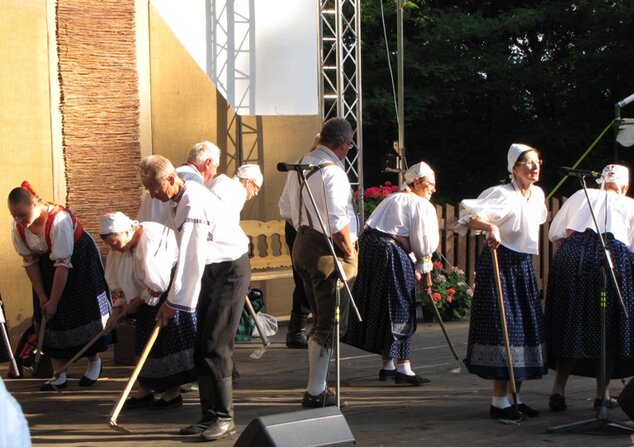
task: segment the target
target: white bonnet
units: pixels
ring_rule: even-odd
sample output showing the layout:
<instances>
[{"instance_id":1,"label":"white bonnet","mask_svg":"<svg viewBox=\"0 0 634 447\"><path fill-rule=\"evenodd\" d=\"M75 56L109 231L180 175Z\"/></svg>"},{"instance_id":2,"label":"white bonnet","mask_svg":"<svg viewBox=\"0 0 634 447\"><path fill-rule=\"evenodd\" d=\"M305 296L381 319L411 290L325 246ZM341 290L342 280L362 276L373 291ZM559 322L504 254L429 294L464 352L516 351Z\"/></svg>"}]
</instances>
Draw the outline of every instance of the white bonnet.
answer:
<instances>
[{"instance_id":1,"label":"white bonnet","mask_svg":"<svg viewBox=\"0 0 634 447\"><path fill-rule=\"evenodd\" d=\"M434 171L432 169L426 162L420 162L410 167L405 173L404 176L406 184L411 184L415 179L429 176L434 175Z\"/></svg>"},{"instance_id":2,"label":"white bonnet","mask_svg":"<svg viewBox=\"0 0 634 447\"><path fill-rule=\"evenodd\" d=\"M609 164L604 167L602 173L601 177L595 181L600 184L609 183L615 183L618 187L625 186L629 186L629 169L625 166L614 164Z\"/></svg>"},{"instance_id":3,"label":"white bonnet","mask_svg":"<svg viewBox=\"0 0 634 447\"><path fill-rule=\"evenodd\" d=\"M130 219L128 216L121 212L106 213L100 217L100 234L104 235L128 231L137 225L138 225L138 221Z\"/></svg>"},{"instance_id":4,"label":"white bonnet","mask_svg":"<svg viewBox=\"0 0 634 447\"><path fill-rule=\"evenodd\" d=\"M244 164L239 167L236 174L238 178L243 179L248 179L253 180L258 187L261 187L263 183L263 176L260 169L259 165L255 164Z\"/></svg>"},{"instance_id":5,"label":"white bonnet","mask_svg":"<svg viewBox=\"0 0 634 447\"><path fill-rule=\"evenodd\" d=\"M525 144L516 143L512 143L510 147L507 154L507 169L510 174L511 179L512 178L513 168L517 162L522 153L533 150L535 149Z\"/></svg>"}]
</instances>

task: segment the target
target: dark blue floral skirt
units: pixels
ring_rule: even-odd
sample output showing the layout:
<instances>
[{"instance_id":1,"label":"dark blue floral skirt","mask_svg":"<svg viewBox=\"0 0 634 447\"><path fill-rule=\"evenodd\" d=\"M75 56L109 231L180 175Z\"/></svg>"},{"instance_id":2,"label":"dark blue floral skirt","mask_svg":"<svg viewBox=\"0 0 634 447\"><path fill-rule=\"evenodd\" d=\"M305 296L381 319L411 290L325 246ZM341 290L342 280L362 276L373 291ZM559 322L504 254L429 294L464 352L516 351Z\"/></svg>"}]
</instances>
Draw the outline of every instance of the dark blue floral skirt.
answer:
<instances>
[{"instance_id":1,"label":"dark blue floral skirt","mask_svg":"<svg viewBox=\"0 0 634 447\"><path fill-rule=\"evenodd\" d=\"M88 342L103 330L111 308L108 288L104 276L103 267L98 249L91 235L85 230L83 234L75 244L71 260L73 268L69 269L67 282L61 296L55 316L47 322L42 351L53 359L70 359ZM48 255L41 255L38 264L46 293L50 294L56 267ZM99 339L83 356L91 356L106 350L111 338L108 335ZM37 294L33 293L34 317L39 326L41 319L41 311Z\"/></svg>"},{"instance_id":2,"label":"dark blue floral skirt","mask_svg":"<svg viewBox=\"0 0 634 447\"><path fill-rule=\"evenodd\" d=\"M604 283L601 262L603 255L602 247L598 235L590 229L583 233L576 233L563 240L553 259L551 264L545 310L546 336L549 348L549 366L555 368L558 359L573 359L577 361L572 374L590 377L596 377L597 362L600 358L601 342L601 309L600 298ZM634 375L634 299L633 268L634 256L622 242L616 240L609 232L606 236L606 244L611 254L618 283L619 283L630 319L626 319L623 313L614 287L608 277L606 300L606 339L607 359L616 360L616 366L612 378L619 378Z\"/></svg>"},{"instance_id":3,"label":"dark blue floral skirt","mask_svg":"<svg viewBox=\"0 0 634 447\"><path fill-rule=\"evenodd\" d=\"M368 229L363 232L360 239L359 262L358 273L352 291L363 321L359 323L354 312L349 311L348 330L343 342L372 353L382 354L387 357L407 359L411 357L411 349L412 337L416 329L415 276L412 262L407 254L390 236L376 230Z\"/></svg>"},{"instance_id":4,"label":"dark blue floral skirt","mask_svg":"<svg viewBox=\"0 0 634 447\"><path fill-rule=\"evenodd\" d=\"M519 381L540 378L547 373L543 315L531 254L519 253L501 246L497 250L511 352L515 379ZM506 360L507 356L505 348L498 303L496 282L494 275L491 251L485 246L478 259L476 273L476 282L471 311L467 355L464 361L470 373L476 374L485 379L509 380L509 376Z\"/></svg>"},{"instance_id":5,"label":"dark blue floral skirt","mask_svg":"<svg viewBox=\"0 0 634 447\"><path fill-rule=\"evenodd\" d=\"M196 330L196 312L177 311L166 327L162 328L146 362L139 375L139 383L145 388L160 392L164 391L169 388L194 381L196 377L194 358L194 337ZM155 317L160 307L167 297L168 291L161 296L159 305L151 306L144 303L139 308L137 312L136 337L136 351L137 355L141 354L156 324Z\"/></svg>"}]
</instances>

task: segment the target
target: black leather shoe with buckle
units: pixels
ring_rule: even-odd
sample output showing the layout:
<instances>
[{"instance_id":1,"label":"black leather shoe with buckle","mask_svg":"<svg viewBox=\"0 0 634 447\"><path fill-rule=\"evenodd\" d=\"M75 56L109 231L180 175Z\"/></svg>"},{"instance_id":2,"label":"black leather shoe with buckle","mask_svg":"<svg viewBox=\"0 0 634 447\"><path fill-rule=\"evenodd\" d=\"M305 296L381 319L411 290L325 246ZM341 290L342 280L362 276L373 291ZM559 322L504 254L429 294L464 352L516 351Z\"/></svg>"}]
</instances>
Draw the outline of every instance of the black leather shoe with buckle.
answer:
<instances>
[{"instance_id":1,"label":"black leather shoe with buckle","mask_svg":"<svg viewBox=\"0 0 634 447\"><path fill-rule=\"evenodd\" d=\"M305 391L302 402L302 406L306 408L318 408L328 406L336 406L336 396L334 392L326 388L323 392L316 396L314 396Z\"/></svg>"}]
</instances>

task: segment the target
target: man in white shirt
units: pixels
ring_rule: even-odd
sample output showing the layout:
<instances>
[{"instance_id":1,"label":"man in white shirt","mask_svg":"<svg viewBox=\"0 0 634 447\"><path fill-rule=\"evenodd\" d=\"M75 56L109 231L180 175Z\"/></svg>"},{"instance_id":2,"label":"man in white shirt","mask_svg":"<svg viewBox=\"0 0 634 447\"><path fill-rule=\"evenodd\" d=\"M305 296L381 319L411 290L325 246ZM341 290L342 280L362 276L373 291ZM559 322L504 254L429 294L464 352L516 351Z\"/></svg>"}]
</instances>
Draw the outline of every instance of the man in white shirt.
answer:
<instances>
[{"instance_id":1,"label":"man in white shirt","mask_svg":"<svg viewBox=\"0 0 634 447\"><path fill-rule=\"evenodd\" d=\"M353 196L343 163L352 143L353 133L351 126L344 118L333 118L323 123L317 148L304 157L300 163L321 166L318 170L307 172L307 182L314 196L317 208L326 226L326 236L322 231L316 212L310 200L306 187L301 186L296 174L290 173L286 184L293 224L298 230L292 253L293 265L303 280L314 321L309 336L309 382L301 404L305 407L322 407L336 404L336 397L332 391L326 388L326 379L332 347L335 324L336 294L338 278L326 238L331 238L337 255L350 286L357 273L357 220L353 205ZM340 336L345 334L348 318L349 298L345 290L340 291Z\"/></svg>"},{"instance_id":2,"label":"man in white shirt","mask_svg":"<svg viewBox=\"0 0 634 447\"><path fill-rule=\"evenodd\" d=\"M182 180L196 182L202 185L209 186L217 171L220 160L220 149L214 144L208 141L204 141L194 145L188 152L186 163L176 168L176 172ZM147 221L156 222L165 225L170 211L170 204L151 198L149 194L144 193L139 210L137 214L137 218L140 222Z\"/></svg>"},{"instance_id":3,"label":"man in white shirt","mask_svg":"<svg viewBox=\"0 0 634 447\"><path fill-rule=\"evenodd\" d=\"M251 274L248 253L249 240L235 220L224 215L221 200L202 185L191 181L185 182L179 177L170 161L159 155L154 155L141 160L141 181L152 197L172 204L172 217L169 221L176 234L179 245L179 257L172 285L166 301L159 310L156 318L164 327L174 315L176 310L197 311L197 323L194 358L197 369L202 416L200 421L181 430L181 434L199 434L202 441L211 441L225 437L235 432L235 424L233 419L232 374L233 364L232 359L234 339L249 284Z\"/></svg>"}]
</instances>

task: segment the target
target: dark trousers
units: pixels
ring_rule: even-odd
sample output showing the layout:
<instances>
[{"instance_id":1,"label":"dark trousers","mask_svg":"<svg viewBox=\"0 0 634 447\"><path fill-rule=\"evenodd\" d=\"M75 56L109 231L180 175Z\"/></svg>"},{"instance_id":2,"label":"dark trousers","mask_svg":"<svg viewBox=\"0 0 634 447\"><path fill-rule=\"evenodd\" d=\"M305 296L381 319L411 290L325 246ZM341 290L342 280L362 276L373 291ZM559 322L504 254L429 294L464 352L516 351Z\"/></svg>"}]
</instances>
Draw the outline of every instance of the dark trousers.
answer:
<instances>
[{"instance_id":1,"label":"dark trousers","mask_svg":"<svg viewBox=\"0 0 634 447\"><path fill-rule=\"evenodd\" d=\"M307 299L303 281L295 268L292 269L293 275L294 286L292 306L292 313L299 314L307 317L310 311L310 306ZM285 240L291 254L292 253L293 247L297 234L297 232L293 226L286 221L285 228Z\"/></svg>"},{"instance_id":2,"label":"dark trousers","mask_svg":"<svg viewBox=\"0 0 634 447\"><path fill-rule=\"evenodd\" d=\"M198 375L211 377L214 382L231 377L233 366L232 357L235 337L249 287L251 271L248 252L235 261L222 262L206 265L201 281L201 289L197 309L197 329L195 339L194 357Z\"/></svg>"},{"instance_id":3,"label":"dark trousers","mask_svg":"<svg viewBox=\"0 0 634 447\"><path fill-rule=\"evenodd\" d=\"M336 294L338 278L336 274L332 255L322 233L307 227L301 227L298 232L293 251L293 265L301 276L304 284L308 300L313 316L313 325L309 336L320 345L328 348L332 347L333 335L335 324ZM335 252L342 266L351 288L357 273L357 253L350 259L344 259L341 251L335 245ZM349 303L349 298L345 290L340 290L340 336L344 335L347 329Z\"/></svg>"}]
</instances>

